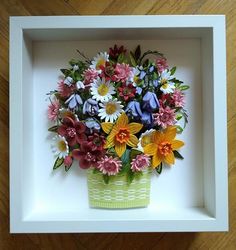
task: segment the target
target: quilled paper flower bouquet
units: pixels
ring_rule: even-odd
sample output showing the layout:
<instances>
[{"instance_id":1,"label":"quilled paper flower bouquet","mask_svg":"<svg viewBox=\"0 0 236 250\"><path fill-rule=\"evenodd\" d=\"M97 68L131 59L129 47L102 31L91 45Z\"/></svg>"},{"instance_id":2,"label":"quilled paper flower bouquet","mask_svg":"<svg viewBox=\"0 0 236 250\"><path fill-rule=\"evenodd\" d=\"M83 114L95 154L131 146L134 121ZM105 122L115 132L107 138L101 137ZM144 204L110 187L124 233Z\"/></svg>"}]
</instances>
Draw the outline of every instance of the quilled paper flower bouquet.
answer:
<instances>
[{"instance_id":1,"label":"quilled paper flower bouquet","mask_svg":"<svg viewBox=\"0 0 236 250\"><path fill-rule=\"evenodd\" d=\"M81 169L87 169L89 199L91 207L122 208L147 206L149 202L150 184L150 174L153 169L160 174L164 165L173 165L176 158L184 159L178 150L184 145L183 141L176 139L176 134L182 132L187 122L187 114L184 108L185 102L185 92L189 87L175 77L176 67L170 68L164 55L157 51L147 51L142 53L139 45L135 51L128 52L123 46L119 47L115 45L109 52L100 52L91 60L78 50L81 59L69 61L69 69L61 69L64 78L58 83L58 90L50 91L49 96L48 118L54 125L48 129L54 133L52 148L56 158L53 169L64 167L67 172L75 161Z\"/></svg>"}]
</instances>

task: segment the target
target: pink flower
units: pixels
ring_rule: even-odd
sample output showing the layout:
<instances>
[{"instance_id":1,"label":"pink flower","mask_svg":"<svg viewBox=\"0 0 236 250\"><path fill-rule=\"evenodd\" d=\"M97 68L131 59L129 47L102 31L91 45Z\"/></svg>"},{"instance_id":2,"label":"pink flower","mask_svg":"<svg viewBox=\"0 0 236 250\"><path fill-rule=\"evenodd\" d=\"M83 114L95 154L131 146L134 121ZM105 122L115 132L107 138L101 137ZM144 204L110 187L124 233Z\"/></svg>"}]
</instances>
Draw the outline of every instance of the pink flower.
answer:
<instances>
[{"instance_id":1,"label":"pink flower","mask_svg":"<svg viewBox=\"0 0 236 250\"><path fill-rule=\"evenodd\" d=\"M122 165L122 162L117 158L115 158L106 156L99 161L98 162L97 168L104 174L106 174L110 176L112 175L116 175L119 171Z\"/></svg>"},{"instance_id":2,"label":"pink flower","mask_svg":"<svg viewBox=\"0 0 236 250\"><path fill-rule=\"evenodd\" d=\"M124 83L125 82L132 76L133 72L131 67L127 64L123 63L121 64L117 63L115 70L115 74L114 76L116 81L118 82L120 81Z\"/></svg>"},{"instance_id":3,"label":"pink flower","mask_svg":"<svg viewBox=\"0 0 236 250\"><path fill-rule=\"evenodd\" d=\"M68 167L70 167L72 165L73 161L72 157L70 156L66 156L64 159L64 165Z\"/></svg>"},{"instance_id":4,"label":"pink flower","mask_svg":"<svg viewBox=\"0 0 236 250\"><path fill-rule=\"evenodd\" d=\"M172 97L172 99L174 103L175 107L183 107L185 104L185 96L180 90L176 89L173 94Z\"/></svg>"},{"instance_id":5,"label":"pink flower","mask_svg":"<svg viewBox=\"0 0 236 250\"><path fill-rule=\"evenodd\" d=\"M175 119L175 113L174 109L172 109L168 106L166 107L160 107L158 113L153 114L154 118L154 123L162 127L163 128L165 128L170 125L170 126L175 124L176 120Z\"/></svg>"},{"instance_id":6,"label":"pink flower","mask_svg":"<svg viewBox=\"0 0 236 250\"><path fill-rule=\"evenodd\" d=\"M164 58L158 58L156 61L156 66L158 70L160 73L167 69L168 67L167 60Z\"/></svg>"},{"instance_id":7,"label":"pink flower","mask_svg":"<svg viewBox=\"0 0 236 250\"><path fill-rule=\"evenodd\" d=\"M65 98L68 98L70 95L71 97L71 95L75 89L75 86L73 85L69 86L62 81L58 83L58 91L61 96Z\"/></svg>"},{"instance_id":8,"label":"pink flower","mask_svg":"<svg viewBox=\"0 0 236 250\"><path fill-rule=\"evenodd\" d=\"M59 113L60 105L59 101L57 100L55 100L55 101L51 103L48 107L48 117L50 121L54 121L56 120Z\"/></svg>"},{"instance_id":9,"label":"pink flower","mask_svg":"<svg viewBox=\"0 0 236 250\"><path fill-rule=\"evenodd\" d=\"M131 163L131 170L134 172L138 172L143 170L144 168L149 167L150 163L150 157L146 155L140 154L136 156L137 157L133 159Z\"/></svg>"},{"instance_id":10,"label":"pink flower","mask_svg":"<svg viewBox=\"0 0 236 250\"><path fill-rule=\"evenodd\" d=\"M84 81L85 85L87 85L93 82L95 81L93 80L96 80L98 76L98 72L94 69L88 68L90 69L85 70L83 73L84 77Z\"/></svg>"}]
</instances>

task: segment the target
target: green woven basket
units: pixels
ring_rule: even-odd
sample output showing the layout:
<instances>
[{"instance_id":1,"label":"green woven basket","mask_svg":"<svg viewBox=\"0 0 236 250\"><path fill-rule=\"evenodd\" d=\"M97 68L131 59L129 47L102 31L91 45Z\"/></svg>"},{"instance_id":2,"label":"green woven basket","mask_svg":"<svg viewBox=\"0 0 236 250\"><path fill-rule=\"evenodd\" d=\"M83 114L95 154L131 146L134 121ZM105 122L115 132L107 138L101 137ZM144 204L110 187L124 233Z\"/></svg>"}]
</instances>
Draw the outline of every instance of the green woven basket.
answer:
<instances>
[{"instance_id":1,"label":"green woven basket","mask_svg":"<svg viewBox=\"0 0 236 250\"><path fill-rule=\"evenodd\" d=\"M125 175L121 176L113 176L110 180L108 184L105 184L101 173L93 173L93 170L88 170L87 173L88 191L89 199L89 203L91 207L105 208L125 208L144 207L148 206L150 199L150 179L151 171L147 169L148 170L143 171L143 175L134 179L132 183L130 184L127 183L127 178Z\"/></svg>"}]
</instances>

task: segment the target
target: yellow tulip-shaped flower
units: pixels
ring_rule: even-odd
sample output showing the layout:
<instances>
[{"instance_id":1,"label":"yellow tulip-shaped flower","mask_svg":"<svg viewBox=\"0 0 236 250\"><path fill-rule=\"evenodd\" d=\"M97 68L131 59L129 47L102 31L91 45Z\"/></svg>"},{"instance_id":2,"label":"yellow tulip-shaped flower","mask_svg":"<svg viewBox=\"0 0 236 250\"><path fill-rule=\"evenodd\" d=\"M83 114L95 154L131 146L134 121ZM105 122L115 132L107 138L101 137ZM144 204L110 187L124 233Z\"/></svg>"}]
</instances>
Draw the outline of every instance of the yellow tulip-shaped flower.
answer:
<instances>
[{"instance_id":1,"label":"yellow tulip-shaped flower","mask_svg":"<svg viewBox=\"0 0 236 250\"><path fill-rule=\"evenodd\" d=\"M177 131L175 126L170 126L162 132L157 131L153 132L153 142L149 144L144 147L144 153L150 156L152 156L152 164L153 168L155 168L162 162L164 162L170 165L175 163L175 159L173 151L178 149L184 145L184 142L179 140L175 140L176 135Z\"/></svg>"},{"instance_id":2,"label":"yellow tulip-shaped flower","mask_svg":"<svg viewBox=\"0 0 236 250\"><path fill-rule=\"evenodd\" d=\"M119 117L116 122L115 124L108 122L101 123L101 126L105 133L109 134L108 135L105 146L105 148L108 148L115 147L115 150L118 156L121 157L125 151L127 145L131 147L137 147L138 142L138 138L133 134L139 133L138 132L142 129L143 125L138 123L129 123L127 115L123 112Z\"/></svg>"}]
</instances>

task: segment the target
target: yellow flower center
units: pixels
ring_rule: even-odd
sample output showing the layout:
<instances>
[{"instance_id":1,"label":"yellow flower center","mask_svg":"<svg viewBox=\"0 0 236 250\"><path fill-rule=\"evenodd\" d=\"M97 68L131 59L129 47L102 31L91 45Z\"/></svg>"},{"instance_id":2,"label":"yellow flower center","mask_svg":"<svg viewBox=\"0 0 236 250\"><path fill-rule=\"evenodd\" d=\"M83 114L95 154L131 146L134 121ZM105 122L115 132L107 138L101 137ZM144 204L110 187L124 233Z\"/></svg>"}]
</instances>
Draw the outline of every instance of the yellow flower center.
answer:
<instances>
[{"instance_id":1,"label":"yellow flower center","mask_svg":"<svg viewBox=\"0 0 236 250\"><path fill-rule=\"evenodd\" d=\"M167 85L167 79L163 79L165 78L161 79L161 84L163 85Z\"/></svg>"},{"instance_id":2,"label":"yellow flower center","mask_svg":"<svg viewBox=\"0 0 236 250\"><path fill-rule=\"evenodd\" d=\"M158 145L158 150L160 154L165 156L172 152L172 148L171 143L170 143L166 141L162 142Z\"/></svg>"},{"instance_id":3,"label":"yellow flower center","mask_svg":"<svg viewBox=\"0 0 236 250\"><path fill-rule=\"evenodd\" d=\"M123 143L128 141L130 137L130 133L128 129L126 128L120 128L119 132L116 134L116 141L120 142L118 143Z\"/></svg>"},{"instance_id":4,"label":"yellow flower center","mask_svg":"<svg viewBox=\"0 0 236 250\"><path fill-rule=\"evenodd\" d=\"M152 132L151 134L145 135L142 137L141 142L142 147L144 147L149 144L153 142L152 136Z\"/></svg>"},{"instance_id":5,"label":"yellow flower center","mask_svg":"<svg viewBox=\"0 0 236 250\"><path fill-rule=\"evenodd\" d=\"M116 112L117 108L115 103L108 103L106 106L106 113L109 115L114 114Z\"/></svg>"},{"instance_id":6,"label":"yellow flower center","mask_svg":"<svg viewBox=\"0 0 236 250\"><path fill-rule=\"evenodd\" d=\"M59 141L58 144L58 149L62 152L66 151L67 147L66 149L66 143L63 141Z\"/></svg>"},{"instance_id":7,"label":"yellow flower center","mask_svg":"<svg viewBox=\"0 0 236 250\"><path fill-rule=\"evenodd\" d=\"M106 61L102 58L99 60L98 61L96 65L96 68L97 70L100 69L100 66L104 66Z\"/></svg>"},{"instance_id":8,"label":"yellow flower center","mask_svg":"<svg viewBox=\"0 0 236 250\"><path fill-rule=\"evenodd\" d=\"M100 96L104 96L108 93L109 89L109 87L105 84L101 84L98 88L98 93Z\"/></svg>"}]
</instances>

